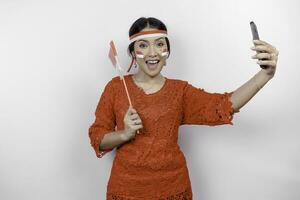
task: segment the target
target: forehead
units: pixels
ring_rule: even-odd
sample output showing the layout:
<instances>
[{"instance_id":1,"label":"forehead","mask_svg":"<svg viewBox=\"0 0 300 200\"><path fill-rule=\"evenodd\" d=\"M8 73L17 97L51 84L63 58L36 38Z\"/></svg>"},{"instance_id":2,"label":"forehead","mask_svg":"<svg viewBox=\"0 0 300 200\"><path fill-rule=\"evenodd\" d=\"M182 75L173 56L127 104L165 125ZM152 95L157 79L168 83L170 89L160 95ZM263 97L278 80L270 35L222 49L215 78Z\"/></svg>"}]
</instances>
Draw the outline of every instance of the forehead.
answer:
<instances>
[{"instance_id":1,"label":"forehead","mask_svg":"<svg viewBox=\"0 0 300 200\"><path fill-rule=\"evenodd\" d=\"M164 42L165 38L166 37L157 36L153 36L155 37L142 38L138 40L137 41L137 42L144 41L149 42L153 42L163 40ZM151 28L147 27L141 30L143 31L140 32L147 31L159 30L155 28Z\"/></svg>"},{"instance_id":2,"label":"forehead","mask_svg":"<svg viewBox=\"0 0 300 200\"><path fill-rule=\"evenodd\" d=\"M158 36L156 37L143 38L138 40L137 39L137 43L142 42L150 42L148 43L159 41L165 41L165 37Z\"/></svg>"}]
</instances>

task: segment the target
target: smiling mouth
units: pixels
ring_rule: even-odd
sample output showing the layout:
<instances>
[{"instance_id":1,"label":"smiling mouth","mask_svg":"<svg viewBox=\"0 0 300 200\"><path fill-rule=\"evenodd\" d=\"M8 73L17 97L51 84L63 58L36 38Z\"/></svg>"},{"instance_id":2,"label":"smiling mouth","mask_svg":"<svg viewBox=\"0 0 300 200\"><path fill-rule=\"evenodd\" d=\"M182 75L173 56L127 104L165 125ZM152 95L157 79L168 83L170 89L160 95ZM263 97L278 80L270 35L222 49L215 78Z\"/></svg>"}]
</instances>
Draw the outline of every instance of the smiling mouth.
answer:
<instances>
[{"instance_id":1,"label":"smiling mouth","mask_svg":"<svg viewBox=\"0 0 300 200\"><path fill-rule=\"evenodd\" d=\"M157 68L158 64L160 61L161 60L156 59L158 60L150 60L146 61L146 63L149 69L152 70L153 70Z\"/></svg>"}]
</instances>

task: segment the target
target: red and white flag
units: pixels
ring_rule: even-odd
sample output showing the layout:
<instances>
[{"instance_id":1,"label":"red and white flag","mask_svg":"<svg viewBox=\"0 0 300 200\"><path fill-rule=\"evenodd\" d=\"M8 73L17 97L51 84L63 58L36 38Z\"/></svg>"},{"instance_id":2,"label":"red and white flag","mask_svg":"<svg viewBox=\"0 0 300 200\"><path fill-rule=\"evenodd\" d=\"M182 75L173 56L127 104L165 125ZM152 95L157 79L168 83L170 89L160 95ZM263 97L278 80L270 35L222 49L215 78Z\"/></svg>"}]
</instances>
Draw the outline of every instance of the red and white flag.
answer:
<instances>
[{"instance_id":1,"label":"red and white flag","mask_svg":"<svg viewBox=\"0 0 300 200\"><path fill-rule=\"evenodd\" d=\"M109 54L108 55L114 67L116 67L117 61L116 56L117 58L117 52L113 41L111 41L110 44Z\"/></svg>"},{"instance_id":2,"label":"red and white flag","mask_svg":"<svg viewBox=\"0 0 300 200\"><path fill-rule=\"evenodd\" d=\"M122 80L123 84L125 88L126 93L129 103L129 104L132 108L132 104L127 87L125 80L122 74L122 70L123 71L121 67L120 66L118 59L116 47L113 41L110 41L110 47L109 51L108 56L111 61L113 65L117 70L119 74L120 80ZM140 134L139 130L137 130L137 133Z\"/></svg>"},{"instance_id":3,"label":"red and white flag","mask_svg":"<svg viewBox=\"0 0 300 200\"><path fill-rule=\"evenodd\" d=\"M123 78L122 71L123 71L121 67L120 66L118 59L118 57L116 47L113 41L110 41L110 47L108 56L111 61L113 65L117 70L120 76L120 78Z\"/></svg>"}]
</instances>

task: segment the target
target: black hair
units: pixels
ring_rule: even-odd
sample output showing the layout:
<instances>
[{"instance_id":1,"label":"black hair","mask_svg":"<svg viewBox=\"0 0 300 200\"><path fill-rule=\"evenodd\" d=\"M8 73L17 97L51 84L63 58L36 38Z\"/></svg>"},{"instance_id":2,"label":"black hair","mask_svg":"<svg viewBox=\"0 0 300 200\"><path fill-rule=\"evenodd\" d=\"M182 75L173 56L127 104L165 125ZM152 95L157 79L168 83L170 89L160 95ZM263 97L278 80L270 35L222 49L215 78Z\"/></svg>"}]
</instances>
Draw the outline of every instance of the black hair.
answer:
<instances>
[{"instance_id":1,"label":"black hair","mask_svg":"<svg viewBox=\"0 0 300 200\"><path fill-rule=\"evenodd\" d=\"M148 27L151 28L155 28L155 29L167 31L166 25L161 21L153 17L147 17L149 18L141 17L135 21L132 25L129 30L129 37L130 37L135 34L141 32L144 28ZM134 43L136 42L131 42L133 43L129 44L127 51L130 56L132 56L132 63L134 59L132 53L134 50ZM165 40L166 38L167 47L169 52L168 56L169 58L170 52L170 44L168 39L166 36ZM129 67L129 69L128 72L130 69Z\"/></svg>"}]
</instances>

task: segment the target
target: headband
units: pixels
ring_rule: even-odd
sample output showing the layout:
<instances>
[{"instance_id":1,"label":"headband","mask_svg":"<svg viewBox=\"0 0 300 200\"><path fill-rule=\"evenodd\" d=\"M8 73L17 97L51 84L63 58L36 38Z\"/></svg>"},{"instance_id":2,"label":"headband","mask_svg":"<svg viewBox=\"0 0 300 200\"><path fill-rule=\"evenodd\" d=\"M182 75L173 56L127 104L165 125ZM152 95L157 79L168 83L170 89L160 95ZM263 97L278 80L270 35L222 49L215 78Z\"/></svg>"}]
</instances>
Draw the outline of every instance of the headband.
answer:
<instances>
[{"instance_id":1,"label":"headband","mask_svg":"<svg viewBox=\"0 0 300 200\"><path fill-rule=\"evenodd\" d=\"M167 31L163 30L152 30L150 31L143 31L135 34L131 36L130 37L130 43L134 42L140 39L148 38L153 37L167 37Z\"/></svg>"}]
</instances>

